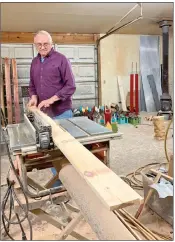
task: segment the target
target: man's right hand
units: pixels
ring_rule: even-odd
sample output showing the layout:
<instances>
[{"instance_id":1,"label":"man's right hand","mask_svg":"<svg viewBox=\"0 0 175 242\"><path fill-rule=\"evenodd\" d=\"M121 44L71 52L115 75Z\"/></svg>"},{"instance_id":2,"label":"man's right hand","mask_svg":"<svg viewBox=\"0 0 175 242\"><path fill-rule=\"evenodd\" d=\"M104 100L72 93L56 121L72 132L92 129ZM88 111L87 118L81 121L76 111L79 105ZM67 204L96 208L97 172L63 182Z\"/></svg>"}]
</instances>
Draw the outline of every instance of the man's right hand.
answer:
<instances>
[{"instance_id":1,"label":"man's right hand","mask_svg":"<svg viewBox=\"0 0 175 242\"><path fill-rule=\"evenodd\" d=\"M37 100L38 102L37 97L36 95L32 95L32 96L28 104L28 107L34 106L35 108L37 105Z\"/></svg>"}]
</instances>

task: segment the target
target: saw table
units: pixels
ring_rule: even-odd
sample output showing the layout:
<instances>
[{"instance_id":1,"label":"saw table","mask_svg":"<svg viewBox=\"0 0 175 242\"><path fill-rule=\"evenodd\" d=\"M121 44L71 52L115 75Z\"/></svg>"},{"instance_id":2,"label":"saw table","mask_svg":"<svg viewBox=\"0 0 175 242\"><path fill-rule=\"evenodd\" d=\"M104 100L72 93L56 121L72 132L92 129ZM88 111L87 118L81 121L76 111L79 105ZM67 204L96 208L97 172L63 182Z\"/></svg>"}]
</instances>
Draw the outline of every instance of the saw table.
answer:
<instances>
[{"instance_id":1,"label":"saw table","mask_svg":"<svg viewBox=\"0 0 175 242\"><path fill-rule=\"evenodd\" d=\"M46 184L45 189L38 192L32 192L28 189L28 185L33 187L35 191L41 186L27 176L27 172L29 172L35 169L39 170L54 167L55 167L58 172L58 166L62 167L61 166L66 160L64 156L60 150L55 146L52 140L52 136L51 129L48 124L43 121L41 117L37 116L33 116L30 114L24 114L24 123L8 125L7 128L9 139L9 146L12 153L16 158L17 169L21 177L25 191L29 197L34 198L46 196L55 193L62 192L63 187L52 188L52 186L57 179L58 179L58 175L53 176L51 180ZM115 133L108 129L98 124L91 120L86 117L73 117L75 118L56 120L54 121L63 129L67 131L90 151L102 161L105 165L109 167L110 151L110 141L113 140L118 139L122 137L122 133Z\"/></svg>"}]
</instances>

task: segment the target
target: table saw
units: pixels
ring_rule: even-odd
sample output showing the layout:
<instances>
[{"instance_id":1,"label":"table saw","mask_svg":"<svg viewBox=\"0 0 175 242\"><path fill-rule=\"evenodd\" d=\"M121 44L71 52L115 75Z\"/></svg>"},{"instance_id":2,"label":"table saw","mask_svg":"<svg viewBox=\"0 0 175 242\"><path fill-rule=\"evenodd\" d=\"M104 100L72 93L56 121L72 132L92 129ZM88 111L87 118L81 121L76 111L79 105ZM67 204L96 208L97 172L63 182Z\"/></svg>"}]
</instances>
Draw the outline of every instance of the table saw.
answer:
<instances>
[{"instance_id":1,"label":"table saw","mask_svg":"<svg viewBox=\"0 0 175 242\"><path fill-rule=\"evenodd\" d=\"M35 169L44 169L53 167L57 166L58 171L58 166L64 163L65 158L61 151L54 144L52 137L52 130L50 125L37 113L29 112L24 112L24 123L6 125L9 138L9 147L13 154L16 158L17 163L19 164L21 177L25 191L29 197L35 198L44 196L62 191L62 187L52 188L52 186L57 179L58 179L58 175L54 176L46 185L46 189L39 192L32 192L28 190L28 185L32 185L32 187L38 189L36 188L40 186L36 182L32 180L27 176L27 172L29 172ZM109 166L110 148L110 140L118 139L122 137L122 133L115 133L110 130L91 120L86 117L72 117L74 118L55 120L55 121L61 128L67 131L90 151L102 161L105 165Z\"/></svg>"},{"instance_id":2,"label":"table saw","mask_svg":"<svg viewBox=\"0 0 175 242\"><path fill-rule=\"evenodd\" d=\"M15 168L21 181L21 186L23 193L27 195L29 200L29 210L35 214L40 213L42 203L50 200L52 204L62 205L68 216L67 203L71 197L76 203L79 209L78 215L69 222L59 235L58 240L65 239L74 229L77 224L82 218L86 219L100 240L117 240L121 238L128 240L134 240L134 237L116 216L112 211L135 203L140 203L142 198L110 169L108 168L109 164L110 141L122 137L122 133L115 133L85 117L79 117L62 120L53 120L36 108L32 108L30 113L24 113L24 123L11 125L7 126L9 138L9 146L15 158ZM39 170L54 167L58 174L50 180L47 184L43 186L32 179L26 174L35 168ZM53 183L59 178L64 186L53 187ZM14 187L16 193L20 191L20 186L15 182L18 187ZM9 181L15 181L11 175ZM18 206L14 205L15 211ZM50 217L48 221L53 221ZM75 236L80 238L80 234ZM110 229L106 225L110 225Z\"/></svg>"}]
</instances>

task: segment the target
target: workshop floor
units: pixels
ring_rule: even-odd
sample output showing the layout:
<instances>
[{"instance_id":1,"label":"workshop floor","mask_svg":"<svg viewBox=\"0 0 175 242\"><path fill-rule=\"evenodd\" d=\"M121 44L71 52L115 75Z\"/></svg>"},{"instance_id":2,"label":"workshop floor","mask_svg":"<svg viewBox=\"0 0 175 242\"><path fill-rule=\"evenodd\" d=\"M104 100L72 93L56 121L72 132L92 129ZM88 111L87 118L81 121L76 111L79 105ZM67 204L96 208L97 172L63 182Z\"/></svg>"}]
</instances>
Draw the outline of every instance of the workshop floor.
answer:
<instances>
[{"instance_id":1,"label":"workshop floor","mask_svg":"<svg viewBox=\"0 0 175 242\"><path fill-rule=\"evenodd\" d=\"M166 162L164 147L164 141L158 141L154 139L154 128L151 121L142 121L143 125L138 125L137 128L129 124L119 125L119 132L123 132L123 138L119 140L112 141L111 146L110 165L112 170L118 175L126 175L140 167L150 163L157 162ZM34 235L34 239L41 237L41 240L55 240L60 231L53 226L44 221L39 220L38 218L31 214L29 215L32 220ZM172 231L171 227L151 211L143 214L143 220L145 225L149 225L147 226L153 228L160 230L168 235L172 235ZM3 156L1 159L1 200L6 190L6 177L9 166L9 162L7 157ZM84 236L92 240L97 239L96 236L88 224L83 220L77 227L76 231L81 233ZM44 185L46 183L45 179L47 176L48 180L52 175L49 169L44 171L34 172L30 175ZM173 139L172 137L173 131L171 128L168 137L167 145L169 154L173 154ZM15 226L12 228L13 232L13 236L17 239L21 240L20 230ZM128 208L128 211L134 214L137 208L138 207L133 206ZM75 240L73 237L69 236L66 240ZM142 113L142 117L149 116L147 113ZM143 196L143 192L137 191ZM51 211L56 214L56 211ZM27 224L25 226L27 229ZM48 236L46 239L46 234Z\"/></svg>"}]
</instances>

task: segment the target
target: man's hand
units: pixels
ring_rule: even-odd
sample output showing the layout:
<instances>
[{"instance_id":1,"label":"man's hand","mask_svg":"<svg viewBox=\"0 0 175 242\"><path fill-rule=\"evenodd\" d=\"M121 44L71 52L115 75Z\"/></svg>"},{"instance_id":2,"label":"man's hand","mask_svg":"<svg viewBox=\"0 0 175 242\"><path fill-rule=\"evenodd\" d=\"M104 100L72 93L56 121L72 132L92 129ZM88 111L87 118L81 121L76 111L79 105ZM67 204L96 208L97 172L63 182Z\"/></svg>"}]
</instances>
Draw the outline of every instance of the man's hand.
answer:
<instances>
[{"instance_id":1,"label":"man's hand","mask_svg":"<svg viewBox=\"0 0 175 242\"><path fill-rule=\"evenodd\" d=\"M28 107L35 106L36 108L37 104L37 96L36 95L32 95L32 96L28 104Z\"/></svg>"},{"instance_id":2,"label":"man's hand","mask_svg":"<svg viewBox=\"0 0 175 242\"><path fill-rule=\"evenodd\" d=\"M54 102L59 100L59 99L56 95L50 98L51 99L43 100L38 106L39 110L40 109L44 107L45 108L46 108L53 104Z\"/></svg>"}]
</instances>

